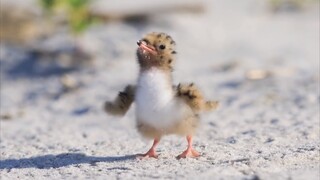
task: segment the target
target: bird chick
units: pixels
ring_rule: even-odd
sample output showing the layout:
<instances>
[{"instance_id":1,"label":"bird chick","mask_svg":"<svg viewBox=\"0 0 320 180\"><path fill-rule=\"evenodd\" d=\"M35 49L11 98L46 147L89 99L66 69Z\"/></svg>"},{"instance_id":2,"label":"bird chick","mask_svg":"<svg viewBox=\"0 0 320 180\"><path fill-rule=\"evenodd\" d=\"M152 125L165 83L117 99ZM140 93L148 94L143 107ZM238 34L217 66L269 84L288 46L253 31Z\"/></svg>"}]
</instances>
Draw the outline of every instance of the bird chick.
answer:
<instances>
[{"instance_id":1,"label":"bird chick","mask_svg":"<svg viewBox=\"0 0 320 180\"><path fill-rule=\"evenodd\" d=\"M176 52L175 47L176 43L170 36L164 33L150 33L137 42L138 47L137 52L137 57L140 68L137 85L129 85L118 95L114 101L105 103L105 111L114 115L124 115L128 110L134 101L136 105L136 124L138 130L143 136L154 140L153 145L147 153L139 154L138 157L151 157L158 158L155 149L159 142L162 136L172 134L186 136L188 144L187 149L176 158L197 157L200 155L192 146L192 138L199 124L199 113L216 109L219 103L215 101L208 101L204 100L203 95L193 83L189 84L181 84L174 86L172 80L172 69Z\"/></svg>"}]
</instances>

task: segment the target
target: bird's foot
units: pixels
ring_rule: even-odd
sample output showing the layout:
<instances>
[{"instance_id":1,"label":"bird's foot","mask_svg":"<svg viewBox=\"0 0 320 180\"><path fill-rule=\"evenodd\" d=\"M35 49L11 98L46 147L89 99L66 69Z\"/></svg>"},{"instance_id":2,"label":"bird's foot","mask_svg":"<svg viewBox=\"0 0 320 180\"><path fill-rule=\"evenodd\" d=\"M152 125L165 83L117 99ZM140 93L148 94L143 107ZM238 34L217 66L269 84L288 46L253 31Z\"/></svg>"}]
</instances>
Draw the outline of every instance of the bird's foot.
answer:
<instances>
[{"instance_id":1,"label":"bird's foot","mask_svg":"<svg viewBox=\"0 0 320 180\"><path fill-rule=\"evenodd\" d=\"M156 150L152 150L152 149L147 152L148 153L142 154L138 154L137 153L136 158L140 159L151 158L156 158L157 160L158 156L155 151Z\"/></svg>"},{"instance_id":2,"label":"bird's foot","mask_svg":"<svg viewBox=\"0 0 320 180\"><path fill-rule=\"evenodd\" d=\"M196 150L192 148L188 148L188 149L184 151L184 152L177 156L177 159L186 158L188 157L195 158L200 156L200 153L196 151Z\"/></svg>"}]
</instances>

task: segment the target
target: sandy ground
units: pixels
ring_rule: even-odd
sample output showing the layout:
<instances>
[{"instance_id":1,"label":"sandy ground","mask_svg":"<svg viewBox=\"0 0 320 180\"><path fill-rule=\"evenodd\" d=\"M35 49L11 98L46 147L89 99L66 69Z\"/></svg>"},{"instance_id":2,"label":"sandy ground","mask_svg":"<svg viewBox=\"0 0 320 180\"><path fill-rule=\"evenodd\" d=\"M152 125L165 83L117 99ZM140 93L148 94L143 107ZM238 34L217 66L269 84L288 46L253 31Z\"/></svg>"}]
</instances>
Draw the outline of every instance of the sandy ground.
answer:
<instances>
[{"instance_id":1,"label":"sandy ground","mask_svg":"<svg viewBox=\"0 0 320 180\"><path fill-rule=\"evenodd\" d=\"M1 117L1 152L0 167L1 179L169 179L318 179L320 175L320 133L319 110L320 99L319 84L319 4L308 5L303 11L287 10L274 13L269 10L265 1L208 1L208 11L204 14L174 14L152 17L149 22L137 24L113 23L89 29L83 38L85 48L96 54L94 65L81 67L76 69L67 69L46 61L38 60L28 52L28 47L16 47L1 43L1 114L8 114L12 117ZM130 110L124 118L118 118L106 115L102 110L103 101L112 99L126 84L136 82L138 68L135 59L136 40L149 31L163 31L173 35L178 45L178 61L174 72L175 82L196 82L208 98L220 100L221 106L216 112L202 115L202 125L195 138L195 148L203 154L200 158L178 160L174 157L185 149L187 143L183 137L169 136L162 139L158 149L160 155L159 159L136 160L133 154L145 152L152 142L142 138L135 129L134 110ZM69 93L64 93L59 78L65 71L80 84L80 88ZM266 70L270 74L263 80L248 80L245 73L253 69ZM52 36L52 46L62 46L66 39L62 35Z\"/></svg>"}]
</instances>

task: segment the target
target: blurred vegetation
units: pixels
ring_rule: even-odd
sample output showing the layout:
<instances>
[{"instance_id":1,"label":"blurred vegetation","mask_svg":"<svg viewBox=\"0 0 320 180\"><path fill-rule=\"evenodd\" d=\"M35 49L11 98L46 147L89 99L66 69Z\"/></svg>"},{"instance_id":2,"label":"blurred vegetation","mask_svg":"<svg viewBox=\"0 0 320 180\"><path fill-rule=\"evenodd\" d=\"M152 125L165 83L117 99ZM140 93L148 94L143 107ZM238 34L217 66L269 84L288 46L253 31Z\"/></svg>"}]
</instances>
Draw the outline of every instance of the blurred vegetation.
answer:
<instances>
[{"instance_id":1,"label":"blurred vegetation","mask_svg":"<svg viewBox=\"0 0 320 180\"><path fill-rule=\"evenodd\" d=\"M41 5L44 9L47 16L59 16L62 14L66 15L67 22L70 27L71 31L75 34L78 34L82 32L89 27L89 26L98 21L98 19L97 18L93 18L90 14L89 8L90 0L39 0Z\"/></svg>"},{"instance_id":2,"label":"blurred vegetation","mask_svg":"<svg viewBox=\"0 0 320 180\"><path fill-rule=\"evenodd\" d=\"M303 9L306 5L311 3L314 2L319 2L319 0L269 0L271 7L273 11L289 10L293 10L298 11Z\"/></svg>"}]
</instances>

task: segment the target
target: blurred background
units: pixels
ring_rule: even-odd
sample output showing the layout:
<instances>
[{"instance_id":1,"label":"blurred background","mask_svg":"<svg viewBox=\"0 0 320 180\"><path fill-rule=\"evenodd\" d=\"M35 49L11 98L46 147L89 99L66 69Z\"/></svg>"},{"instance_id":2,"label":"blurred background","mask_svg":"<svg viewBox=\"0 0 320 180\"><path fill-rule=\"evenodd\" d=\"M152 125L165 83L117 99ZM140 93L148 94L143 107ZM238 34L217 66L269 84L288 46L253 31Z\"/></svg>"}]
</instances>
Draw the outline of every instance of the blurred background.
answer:
<instances>
[{"instance_id":1,"label":"blurred background","mask_svg":"<svg viewBox=\"0 0 320 180\"><path fill-rule=\"evenodd\" d=\"M196 0L172 0L150 1L145 0L127 1L95 0L1 0L1 53L0 57L1 69L1 119L5 120L23 116L27 111L83 115L89 113L100 113L104 100L111 98L128 83L134 83L138 70L135 54L136 46L135 42L145 34L154 31L162 31L168 33L176 40L178 48L178 60L175 73L175 82L196 81L204 90L207 95L222 101L222 106L236 109L253 106L257 103L265 105L289 104L301 108L308 106L304 103L319 104L319 0L246 0L238 1L226 0L222 1ZM251 100L242 96L252 96Z\"/></svg>"},{"instance_id":2,"label":"blurred background","mask_svg":"<svg viewBox=\"0 0 320 180\"><path fill-rule=\"evenodd\" d=\"M129 179L140 177L178 179L203 179L234 177L238 179L272 179L272 174L278 179L319 179L320 126L319 117L320 94L319 55L319 0L130 0L1 0L0 55L1 76L0 109L0 152L0 172L4 179L26 179L36 177L74 179L94 179L99 176ZM177 60L174 73L174 82L195 82L207 98L221 101L218 110L202 116L202 126L195 138L195 148L205 155L197 160L177 161L172 157L185 147L185 141L180 137L165 138L159 147L161 159L144 163L126 161L132 154L145 151L148 141L144 141L135 130L134 110L130 110L122 119L106 115L102 108L105 101L111 100L129 83L135 84L138 73L135 52L137 47L136 42L146 33L160 31L170 34L177 43Z\"/></svg>"}]
</instances>

